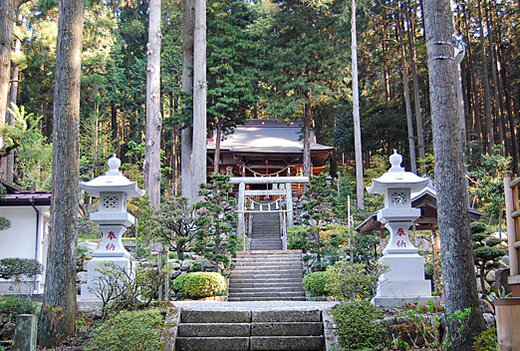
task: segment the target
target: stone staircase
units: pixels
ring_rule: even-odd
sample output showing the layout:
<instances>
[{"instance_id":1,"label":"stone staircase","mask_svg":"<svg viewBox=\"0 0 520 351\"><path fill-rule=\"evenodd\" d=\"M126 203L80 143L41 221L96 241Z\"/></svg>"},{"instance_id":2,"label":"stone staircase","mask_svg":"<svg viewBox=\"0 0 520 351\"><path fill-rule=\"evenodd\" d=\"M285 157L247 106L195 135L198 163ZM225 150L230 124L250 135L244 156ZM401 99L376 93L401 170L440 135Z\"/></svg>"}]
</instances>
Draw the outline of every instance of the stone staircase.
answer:
<instances>
[{"instance_id":1,"label":"stone staircase","mask_svg":"<svg viewBox=\"0 0 520 351\"><path fill-rule=\"evenodd\" d=\"M276 212L267 213L257 212L252 214L252 233L250 246L250 250L282 250L282 243L280 227L280 214Z\"/></svg>"},{"instance_id":2,"label":"stone staircase","mask_svg":"<svg viewBox=\"0 0 520 351\"><path fill-rule=\"evenodd\" d=\"M325 349L322 313L319 309L311 310L247 310L181 310L175 345L176 351L235 351L250 350L283 351L287 350L302 351L320 351Z\"/></svg>"},{"instance_id":3,"label":"stone staircase","mask_svg":"<svg viewBox=\"0 0 520 351\"><path fill-rule=\"evenodd\" d=\"M232 263L234 267L231 272L228 291L229 293L228 301L258 301L281 300L297 300L302 301L306 300L305 293L302 287L301 283L303 276L303 267L302 254L300 250L280 250L276 251L246 251L238 252L236 257Z\"/></svg>"}]
</instances>

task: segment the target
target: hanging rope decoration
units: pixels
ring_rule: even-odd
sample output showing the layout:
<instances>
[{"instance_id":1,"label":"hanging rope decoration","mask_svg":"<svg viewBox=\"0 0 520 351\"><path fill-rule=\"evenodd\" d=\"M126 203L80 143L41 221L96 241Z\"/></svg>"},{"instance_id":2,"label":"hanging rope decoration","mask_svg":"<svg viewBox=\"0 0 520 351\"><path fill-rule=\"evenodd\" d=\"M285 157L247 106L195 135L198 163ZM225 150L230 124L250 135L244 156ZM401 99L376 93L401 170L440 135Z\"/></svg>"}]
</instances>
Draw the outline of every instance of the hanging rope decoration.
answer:
<instances>
[{"instance_id":1,"label":"hanging rope decoration","mask_svg":"<svg viewBox=\"0 0 520 351\"><path fill-rule=\"evenodd\" d=\"M293 165L289 165L275 172L269 173L267 174L258 172L248 167L247 165L243 164L242 166L244 171L244 173L246 169L252 173L256 178L257 176L262 177L277 176L289 169L289 173L291 167L296 167Z\"/></svg>"},{"instance_id":2,"label":"hanging rope decoration","mask_svg":"<svg viewBox=\"0 0 520 351\"><path fill-rule=\"evenodd\" d=\"M250 210L254 210L256 204L259 208L261 213L262 212L278 212L281 208L281 202L282 198L266 203L253 200L250 196L246 196L246 200L247 202L248 200L249 204L248 206ZM264 208L267 208L267 211L264 211Z\"/></svg>"}]
</instances>

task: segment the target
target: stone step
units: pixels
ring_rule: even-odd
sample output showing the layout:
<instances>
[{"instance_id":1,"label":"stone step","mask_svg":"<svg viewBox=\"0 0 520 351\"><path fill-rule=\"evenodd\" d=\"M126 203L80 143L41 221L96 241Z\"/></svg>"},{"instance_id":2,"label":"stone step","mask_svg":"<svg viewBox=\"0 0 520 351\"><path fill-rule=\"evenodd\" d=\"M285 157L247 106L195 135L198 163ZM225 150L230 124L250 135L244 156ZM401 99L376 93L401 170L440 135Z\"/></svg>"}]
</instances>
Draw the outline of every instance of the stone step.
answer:
<instances>
[{"instance_id":1,"label":"stone step","mask_svg":"<svg viewBox=\"0 0 520 351\"><path fill-rule=\"evenodd\" d=\"M248 337L177 337L176 342L176 350L179 351L245 351L249 350L250 338Z\"/></svg>"},{"instance_id":2,"label":"stone step","mask_svg":"<svg viewBox=\"0 0 520 351\"><path fill-rule=\"evenodd\" d=\"M248 261L239 260L241 261L236 261L231 263L236 267L240 267L244 266L249 267L275 267L294 266L298 266L302 267L302 263L301 260L287 260L282 262L278 261L258 261L254 262Z\"/></svg>"},{"instance_id":3,"label":"stone step","mask_svg":"<svg viewBox=\"0 0 520 351\"><path fill-rule=\"evenodd\" d=\"M253 297L257 298L270 297L305 297L305 293L302 289L302 291L272 291L250 292L229 292L229 297Z\"/></svg>"},{"instance_id":4,"label":"stone step","mask_svg":"<svg viewBox=\"0 0 520 351\"><path fill-rule=\"evenodd\" d=\"M240 311L232 310L213 311L203 310L181 310L181 323L249 323L251 322L251 311L244 310Z\"/></svg>"},{"instance_id":5,"label":"stone step","mask_svg":"<svg viewBox=\"0 0 520 351\"><path fill-rule=\"evenodd\" d=\"M250 330L251 336L319 336L323 335L323 322L280 322L276 323L270 322L258 322L256 323L251 323Z\"/></svg>"},{"instance_id":6,"label":"stone step","mask_svg":"<svg viewBox=\"0 0 520 351\"><path fill-rule=\"evenodd\" d=\"M250 261L265 262L275 262L298 261L302 261L302 255L297 254L287 255L273 255L273 257L262 257L261 258L262 254L257 255L253 253L251 255L245 256L236 257L231 261L252 262Z\"/></svg>"},{"instance_id":7,"label":"stone step","mask_svg":"<svg viewBox=\"0 0 520 351\"><path fill-rule=\"evenodd\" d=\"M238 288L236 289L247 288L286 288L302 288L300 280L296 280L293 282L287 282L284 280L277 282L273 282L269 280L263 283L259 283L256 279L252 279L253 282L247 283L237 282L234 280L230 280L229 289L233 289Z\"/></svg>"},{"instance_id":8,"label":"stone step","mask_svg":"<svg viewBox=\"0 0 520 351\"><path fill-rule=\"evenodd\" d=\"M288 269L284 269L280 268L278 269L271 269L267 270L263 269L236 269L232 271L231 276L236 277L246 275L272 275L276 274L291 275L298 276L302 275L302 268Z\"/></svg>"},{"instance_id":9,"label":"stone step","mask_svg":"<svg viewBox=\"0 0 520 351\"><path fill-rule=\"evenodd\" d=\"M253 251L257 250L259 251L268 250L273 249L271 250L279 249L283 246L281 245L277 246L252 246L249 248Z\"/></svg>"},{"instance_id":10,"label":"stone step","mask_svg":"<svg viewBox=\"0 0 520 351\"><path fill-rule=\"evenodd\" d=\"M259 351L272 351L276 350L293 351L319 351L323 349L325 344L323 336L252 336L250 340L250 350Z\"/></svg>"},{"instance_id":11,"label":"stone step","mask_svg":"<svg viewBox=\"0 0 520 351\"><path fill-rule=\"evenodd\" d=\"M304 274L300 271L275 273L271 272L253 271L255 272L232 272L231 275L232 278L244 279L261 278L267 279L280 278L298 278L302 279Z\"/></svg>"},{"instance_id":12,"label":"stone step","mask_svg":"<svg viewBox=\"0 0 520 351\"><path fill-rule=\"evenodd\" d=\"M304 296L300 296L302 297L228 297L228 301L305 301L308 299Z\"/></svg>"},{"instance_id":13,"label":"stone step","mask_svg":"<svg viewBox=\"0 0 520 351\"><path fill-rule=\"evenodd\" d=\"M279 323L284 322L322 322L322 317L321 311L317 309L305 310L295 310L280 309L276 310L251 311L251 319L253 323L260 322L274 322Z\"/></svg>"},{"instance_id":14,"label":"stone step","mask_svg":"<svg viewBox=\"0 0 520 351\"><path fill-rule=\"evenodd\" d=\"M263 278L241 277L236 277L230 276L230 284L240 283L245 284L254 283L263 284L270 283L274 284L293 283L297 283L301 284L302 276L296 276L292 278L285 277L279 278Z\"/></svg>"},{"instance_id":15,"label":"stone step","mask_svg":"<svg viewBox=\"0 0 520 351\"><path fill-rule=\"evenodd\" d=\"M277 287L273 286L269 287L238 287L230 285L229 290L229 294L242 293L257 293L261 294L265 292L293 292L306 293L301 286L283 287Z\"/></svg>"},{"instance_id":16,"label":"stone step","mask_svg":"<svg viewBox=\"0 0 520 351\"><path fill-rule=\"evenodd\" d=\"M250 323L181 323L178 327L178 336L181 337L250 337ZM255 334L258 335L266 335L264 334ZM279 334L271 334L275 336Z\"/></svg>"}]
</instances>

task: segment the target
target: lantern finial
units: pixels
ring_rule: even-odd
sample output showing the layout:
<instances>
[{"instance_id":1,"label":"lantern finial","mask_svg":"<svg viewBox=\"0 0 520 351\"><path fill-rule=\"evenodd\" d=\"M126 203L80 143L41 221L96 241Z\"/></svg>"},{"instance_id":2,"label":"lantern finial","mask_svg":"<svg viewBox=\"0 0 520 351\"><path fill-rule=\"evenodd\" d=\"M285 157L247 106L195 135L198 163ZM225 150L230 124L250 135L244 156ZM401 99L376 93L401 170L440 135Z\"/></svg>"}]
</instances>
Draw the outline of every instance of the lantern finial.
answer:
<instances>
[{"instance_id":1,"label":"lantern finial","mask_svg":"<svg viewBox=\"0 0 520 351\"><path fill-rule=\"evenodd\" d=\"M121 164L121 160L120 159L116 157L116 154L112 154L114 155L108 160L108 165L110 169L106 174L108 176L118 176L120 175L119 168Z\"/></svg>"},{"instance_id":2,"label":"lantern finial","mask_svg":"<svg viewBox=\"0 0 520 351\"><path fill-rule=\"evenodd\" d=\"M405 171L403 167L401 167L402 160L402 156L399 154L398 154L396 149L394 149L394 154L392 154L389 158L389 160L392 166L389 170L389 172L403 172Z\"/></svg>"}]
</instances>

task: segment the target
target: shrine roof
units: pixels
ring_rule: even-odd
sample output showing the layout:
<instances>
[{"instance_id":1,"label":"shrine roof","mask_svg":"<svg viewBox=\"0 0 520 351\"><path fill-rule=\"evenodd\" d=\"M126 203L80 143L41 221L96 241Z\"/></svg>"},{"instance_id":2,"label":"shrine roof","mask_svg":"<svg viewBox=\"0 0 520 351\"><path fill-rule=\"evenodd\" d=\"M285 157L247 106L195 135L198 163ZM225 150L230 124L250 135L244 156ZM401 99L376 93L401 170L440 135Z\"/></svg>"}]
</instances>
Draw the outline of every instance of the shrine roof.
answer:
<instances>
[{"instance_id":1,"label":"shrine roof","mask_svg":"<svg viewBox=\"0 0 520 351\"><path fill-rule=\"evenodd\" d=\"M4 186L6 190L6 194L0 196L0 206L29 206L33 205L38 206L50 206L51 198L51 192L45 191L33 191L23 190L19 188L13 184L8 182L4 180L0 180L0 183Z\"/></svg>"},{"instance_id":2,"label":"shrine roof","mask_svg":"<svg viewBox=\"0 0 520 351\"><path fill-rule=\"evenodd\" d=\"M418 192L411 193L412 208L419 208L421 211L421 216L414 221L417 230L428 230L437 229L437 194L435 189L430 185ZM357 232L364 233L370 231L381 230L385 230L384 225L377 220L377 211L374 212L360 224L355 228ZM471 222L480 220L483 213L473 208L468 207L468 214Z\"/></svg>"},{"instance_id":3,"label":"shrine roof","mask_svg":"<svg viewBox=\"0 0 520 351\"><path fill-rule=\"evenodd\" d=\"M224 137L220 145L221 151L227 151L235 153L273 153L298 154L303 152L302 131L301 132L302 124L298 121L292 122L289 125L279 121L254 119L249 121L245 125L237 126L232 133ZM311 132L311 152L329 152L335 150L334 147L320 144L315 141L314 133ZM214 139L208 139L207 148L209 152L214 152L216 146Z\"/></svg>"}]
</instances>

